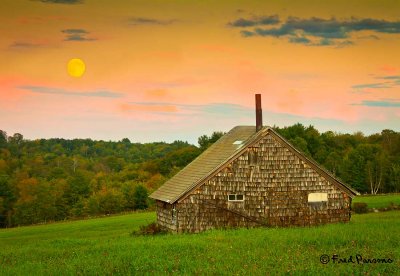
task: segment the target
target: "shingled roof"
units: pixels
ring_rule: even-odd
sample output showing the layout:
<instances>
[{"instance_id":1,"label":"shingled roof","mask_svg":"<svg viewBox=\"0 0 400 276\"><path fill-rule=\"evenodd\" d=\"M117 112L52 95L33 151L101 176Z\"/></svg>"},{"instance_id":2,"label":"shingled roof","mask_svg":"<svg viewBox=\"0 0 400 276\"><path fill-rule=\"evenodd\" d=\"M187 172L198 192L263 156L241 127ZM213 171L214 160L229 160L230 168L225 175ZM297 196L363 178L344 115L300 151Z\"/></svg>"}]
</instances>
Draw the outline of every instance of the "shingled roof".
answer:
<instances>
[{"instance_id":1,"label":"shingled roof","mask_svg":"<svg viewBox=\"0 0 400 276\"><path fill-rule=\"evenodd\" d=\"M358 193L348 187L325 170L312 160L306 157L270 127L265 127L256 133L256 126L236 126L227 133L189 164L165 183L157 190L150 195L151 198L169 203L174 203L197 186L202 184L220 170L220 168L241 154L249 146L253 144L263 137L268 132L278 140L287 145L287 148L305 162L334 183L342 190L352 197Z\"/></svg>"}]
</instances>

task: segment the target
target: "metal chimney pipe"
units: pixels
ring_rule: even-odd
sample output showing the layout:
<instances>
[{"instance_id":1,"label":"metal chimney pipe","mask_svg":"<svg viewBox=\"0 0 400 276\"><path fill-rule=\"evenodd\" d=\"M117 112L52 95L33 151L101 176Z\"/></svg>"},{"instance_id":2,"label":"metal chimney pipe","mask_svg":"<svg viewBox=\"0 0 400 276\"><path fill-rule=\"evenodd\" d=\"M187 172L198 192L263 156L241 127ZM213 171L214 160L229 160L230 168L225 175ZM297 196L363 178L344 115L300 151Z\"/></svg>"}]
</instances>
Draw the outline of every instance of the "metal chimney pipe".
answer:
<instances>
[{"instance_id":1,"label":"metal chimney pipe","mask_svg":"<svg viewBox=\"0 0 400 276\"><path fill-rule=\"evenodd\" d=\"M257 132L262 129L263 125L262 119L262 115L261 98L261 94L255 94L256 110L256 132Z\"/></svg>"}]
</instances>

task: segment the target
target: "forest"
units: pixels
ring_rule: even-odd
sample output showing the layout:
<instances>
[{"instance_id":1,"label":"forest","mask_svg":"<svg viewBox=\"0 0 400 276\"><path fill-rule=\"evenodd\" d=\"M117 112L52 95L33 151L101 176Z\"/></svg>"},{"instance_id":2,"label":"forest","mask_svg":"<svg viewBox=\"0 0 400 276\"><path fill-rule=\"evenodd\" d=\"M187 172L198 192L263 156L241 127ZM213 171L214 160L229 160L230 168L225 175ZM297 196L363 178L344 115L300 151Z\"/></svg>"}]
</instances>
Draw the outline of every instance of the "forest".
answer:
<instances>
[{"instance_id":1,"label":"forest","mask_svg":"<svg viewBox=\"0 0 400 276\"><path fill-rule=\"evenodd\" d=\"M7 227L94 216L151 208L153 203L147 196L190 162L222 136L223 132L214 132L210 135L203 135L198 138L198 147L182 141L176 141L172 143L158 142L144 144L131 142L127 137L117 142L109 141L94 141L90 139L78 139L68 140L59 138L30 140L26 139L19 132L8 136L6 131L0 130L0 227ZM285 128L273 127L277 131L298 149L316 161L344 182L361 193L391 193L400 191L400 133L386 129L379 133L367 136L360 132L345 134L329 131L322 133L312 126L307 127L301 124L296 124Z\"/></svg>"}]
</instances>

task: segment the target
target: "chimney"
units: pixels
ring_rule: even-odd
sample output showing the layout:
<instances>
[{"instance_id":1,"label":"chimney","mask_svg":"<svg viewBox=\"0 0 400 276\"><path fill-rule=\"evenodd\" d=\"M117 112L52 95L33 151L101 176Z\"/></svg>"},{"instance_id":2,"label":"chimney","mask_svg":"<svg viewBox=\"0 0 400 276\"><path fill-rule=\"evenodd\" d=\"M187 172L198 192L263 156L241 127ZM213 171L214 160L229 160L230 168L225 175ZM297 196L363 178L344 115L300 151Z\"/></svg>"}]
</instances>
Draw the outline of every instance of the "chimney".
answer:
<instances>
[{"instance_id":1,"label":"chimney","mask_svg":"<svg viewBox=\"0 0 400 276\"><path fill-rule=\"evenodd\" d=\"M256 132L257 132L262 129L263 125L262 118L261 98L261 94L255 94L256 108Z\"/></svg>"}]
</instances>

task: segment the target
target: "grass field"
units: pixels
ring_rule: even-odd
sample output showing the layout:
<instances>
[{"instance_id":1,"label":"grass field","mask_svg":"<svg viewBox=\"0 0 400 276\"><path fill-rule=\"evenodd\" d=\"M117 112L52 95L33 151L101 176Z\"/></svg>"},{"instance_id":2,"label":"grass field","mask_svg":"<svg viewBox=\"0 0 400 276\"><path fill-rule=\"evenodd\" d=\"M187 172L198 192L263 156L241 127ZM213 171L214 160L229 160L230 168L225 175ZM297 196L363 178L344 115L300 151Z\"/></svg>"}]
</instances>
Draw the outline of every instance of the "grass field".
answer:
<instances>
[{"instance_id":1,"label":"grass field","mask_svg":"<svg viewBox=\"0 0 400 276\"><path fill-rule=\"evenodd\" d=\"M130 236L132 231L155 220L155 213L142 213L86 220L0 230L0 275L57 275L86 274L93 275L114 274L118 275L133 274L141 275L162 274L241 274L251 275L286 274L333 275L343 274L400 275L400 211L353 215L350 224L334 224L309 228L268 228L225 230L215 230L197 234L146 236ZM339 257L347 259L351 256L355 260L357 253L364 258L392 259L393 263L335 263L331 260L328 264L322 264L319 257L324 254L331 256L338 253Z\"/></svg>"},{"instance_id":2,"label":"grass field","mask_svg":"<svg viewBox=\"0 0 400 276\"><path fill-rule=\"evenodd\" d=\"M353 204L355 202L362 202L367 203L367 207L370 208L383 208L388 207L392 203L396 205L400 205L400 194L390 194L386 195L372 195L358 196L353 200Z\"/></svg>"}]
</instances>

